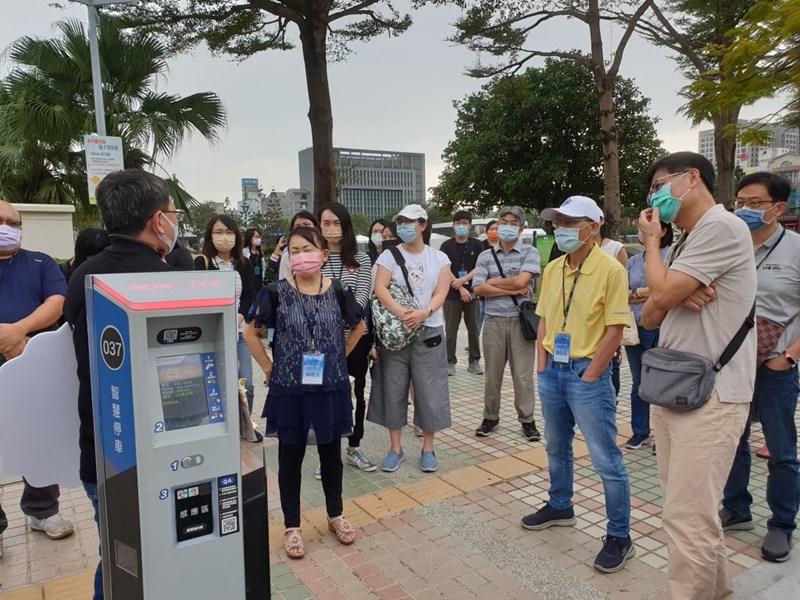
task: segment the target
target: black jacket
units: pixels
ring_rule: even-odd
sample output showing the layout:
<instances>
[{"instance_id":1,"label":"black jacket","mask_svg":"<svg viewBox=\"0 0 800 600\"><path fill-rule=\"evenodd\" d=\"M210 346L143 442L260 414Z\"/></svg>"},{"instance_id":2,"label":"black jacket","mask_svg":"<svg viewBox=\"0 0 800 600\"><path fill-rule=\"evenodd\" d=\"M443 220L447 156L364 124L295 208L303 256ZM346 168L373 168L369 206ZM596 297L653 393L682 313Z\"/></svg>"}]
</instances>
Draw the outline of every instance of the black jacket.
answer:
<instances>
[{"instance_id":1,"label":"black jacket","mask_svg":"<svg viewBox=\"0 0 800 600\"><path fill-rule=\"evenodd\" d=\"M112 243L101 253L89 259L75 271L70 279L64 307L64 314L67 321L73 328L73 340L75 348L79 386L78 407L80 419L80 476L82 481L97 484L97 478L92 401L89 346L85 296L85 276L93 274L128 273L173 271L173 267L163 262L161 256L150 246L131 238L111 235Z\"/></svg>"},{"instance_id":2,"label":"black jacket","mask_svg":"<svg viewBox=\"0 0 800 600\"><path fill-rule=\"evenodd\" d=\"M253 302L255 294L254 287L254 277L253 268L249 261L245 259L244 263L235 265L235 270L239 273L242 284L242 289L239 302L238 313L247 318ZM216 266L212 263L207 264L207 260L205 254L195 258L194 265L195 270L218 270Z\"/></svg>"}]
</instances>

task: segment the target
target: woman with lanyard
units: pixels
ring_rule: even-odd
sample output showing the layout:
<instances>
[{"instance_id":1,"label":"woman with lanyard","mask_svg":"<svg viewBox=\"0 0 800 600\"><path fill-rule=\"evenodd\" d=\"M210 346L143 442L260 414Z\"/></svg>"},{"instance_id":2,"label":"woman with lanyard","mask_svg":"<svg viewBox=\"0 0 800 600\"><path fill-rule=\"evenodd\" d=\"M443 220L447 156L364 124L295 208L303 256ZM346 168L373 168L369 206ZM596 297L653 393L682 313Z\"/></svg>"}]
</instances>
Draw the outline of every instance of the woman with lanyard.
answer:
<instances>
[{"instance_id":1,"label":"woman with lanyard","mask_svg":"<svg viewBox=\"0 0 800 600\"><path fill-rule=\"evenodd\" d=\"M390 449L381 466L384 472L395 472L405 457L401 445L401 428L407 424L409 385L414 381L414 424L423 431L423 443L419 466L423 472L435 472L438 467L433 445L436 432L450 427L451 422L447 368L447 355L443 337L443 306L450 286L451 276L449 259L444 253L424 244L423 236L429 217L421 205L413 204L403 208L395 218L398 236L403 242L396 250L404 262L404 266L399 265L393 252L383 252L376 263L378 268L375 283L375 297L409 328L422 328L422 332L414 343L394 352L380 346L377 363L379 384L373 378L368 420L388 428L390 435ZM405 309L392 298L389 288L392 279L406 287L406 275L413 294L420 308L416 310Z\"/></svg>"},{"instance_id":2,"label":"woman with lanyard","mask_svg":"<svg viewBox=\"0 0 800 600\"><path fill-rule=\"evenodd\" d=\"M298 559L306 555L300 529L300 502L301 470L307 444L316 444L321 464L321 473L330 530L342 544L353 544L356 532L343 515L341 437L349 434L352 428L352 404L346 357L364 332L361 310L352 292L322 275L321 269L328 256L324 241L316 228L298 227L289 234L288 245L292 274L288 279L271 284L263 295L254 320L247 327L245 337L256 361L264 372L269 386L265 409L267 433L277 434L279 442L279 490L285 525L284 547L289 558ZM272 361L268 356L259 336L264 327L275 327L276 335ZM350 334L345 338L345 329L350 327Z\"/></svg>"},{"instance_id":3,"label":"woman with lanyard","mask_svg":"<svg viewBox=\"0 0 800 600\"><path fill-rule=\"evenodd\" d=\"M253 270L254 278L254 291L257 292L263 287L263 283L265 270L265 260L262 248L262 237L259 231L254 228L250 228L245 231L243 254L249 261Z\"/></svg>"},{"instance_id":4,"label":"woman with lanyard","mask_svg":"<svg viewBox=\"0 0 800 600\"><path fill-rule=\"evenodd\" d=\"M365 323L370 317L369 305L372 295L372 264L367 254L358 250L355 233L349 212L342 204L335 202L323 204L319 211L319 218L322 234L326 241L330 254L322 269L323 276L338 280L345 287L351 290L363 312ZM353 389L356 400L355 417L353 433L349 438L345 462L366 472L371 472L377 469L376 464L369 460L360 449L360 443L363 437L366 406L365 394L366 378L369 365L369 353L372 346L372 336L367 332L359 341L347 358L348 372L354 379Z\"/></svg>"},{"instance_id":5,"label":"woman with lanyard","mask_svg":"<svg viewBox=\"0 0 800 600\"><path fill-rule=\"evenodd\" d=\"M633 256L627 261L626 268L629 280L629 304L634 315L638 331L639 344L625 347L632 378L631 393L631 423L633 435L626 443L625 447L632 450L639 449L650 439L649 404L640 398L638 391L641 380L642 355L645 351L657 346L659 330L647 330L641 324L641 314L642 306L649 296L649 291L645 277L645 254L641 253ZM671 225L665 222L661 221L660 261L664 262L673 240L673 233Z\"/></svg>"},{"instance_id":6,"label":"woman with lanyard","mask_svg":"<svg viewBox=\"0 0 800 600\"><path fill-rule=\"evenodd\" d=\"M236 271L236 288L238 340L237 347L238 377L246 379L245 387L249 411L253 411L253 398L254 394L252 360L250 353L242 337L246 317L252 305L254 296L253 269L243 254L241 233L235 222L228 215L220 214L211 218L206 228L203 243L203 253L195 259L195 270Z\"/></svg>"},{"instance_id":7,"label":"woman with lanyard","mask_svg":"<svg viewBox=\"0 0 800 600\"><path fill-rule=\"evenodd\" d=\"M286 251L288 239L287 235L281 235L278 240L275 248L268 261L268 264L276 275L276 280L285 279L291 275L291 269L288 261L282 261L282 257L286 255ZM297 227L310 227L319 228L319 223L314 215L307 211L303 210L296 213L292 218L290 224L290 233Z\"/></svg>"}]
</instances>

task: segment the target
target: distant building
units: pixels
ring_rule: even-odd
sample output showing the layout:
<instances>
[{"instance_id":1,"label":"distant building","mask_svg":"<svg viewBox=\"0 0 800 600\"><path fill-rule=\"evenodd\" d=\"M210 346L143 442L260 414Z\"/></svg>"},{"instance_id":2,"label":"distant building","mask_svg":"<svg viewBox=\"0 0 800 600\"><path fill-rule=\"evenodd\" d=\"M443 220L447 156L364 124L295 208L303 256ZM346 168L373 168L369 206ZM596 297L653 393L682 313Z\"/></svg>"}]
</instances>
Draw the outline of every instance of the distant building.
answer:
<instances>
[{"instance_id":1,"label":"distant building","mask_svg":"<svg viewBox=\"0 0 800 600\"><path fill-rule=\"evenodd\" d=\"M744 144L737 141L736 148L736 165L747 172L760 169L759 163L763 152L769 150L779 150L783 152L800 152L800 130L776 125L770 125L759 128L770 133L770 138L767 143L758 145L752 144ZM716 168L714 136L714 130L701 130L698 135L698 153L709 159ZM740 120L738 125L743 126L750 124L750 121Z\"/></svg>"},{"instance_id":2,"label":"distant building","mask_svg":"<svg viewBox=\"0 0 800 600\"><path fill-rule=\"evenodd\" d=\"M284 193L282 203L283 218L290 219L298 212L302 210L313 211L312 192L307 189L290 188Z\"/></svg>"},{"instance_id":3,"label":"distant building","mask_svg":"<svg viewBox=\"0 0 800 600\"><path fill-rule=\"evenodd\" d=\"M340 192L339 201L347 207L350 212L364 214L370 219L382 218L395 213L406 204L413 203L424 204L426 187L425 182L425 154L419 153L341 148L333 148L334 164L339 180ZM300 187L309 190L309 203L313 197L314 185L313 152L311 147L299 152Z\"/></svg>"},{"instance_id":4,"label":"distant building","mask_svg":"<svg viewBox=\"0 0 800 600\"><path fill-rule=\"evenodd\" d=\"M262 202L263 194L259 185L259 180L256 178L241 178L242 195L238 207L239 213L246 221L254 215L262 212Z\"/></svg>"}]
</instances>

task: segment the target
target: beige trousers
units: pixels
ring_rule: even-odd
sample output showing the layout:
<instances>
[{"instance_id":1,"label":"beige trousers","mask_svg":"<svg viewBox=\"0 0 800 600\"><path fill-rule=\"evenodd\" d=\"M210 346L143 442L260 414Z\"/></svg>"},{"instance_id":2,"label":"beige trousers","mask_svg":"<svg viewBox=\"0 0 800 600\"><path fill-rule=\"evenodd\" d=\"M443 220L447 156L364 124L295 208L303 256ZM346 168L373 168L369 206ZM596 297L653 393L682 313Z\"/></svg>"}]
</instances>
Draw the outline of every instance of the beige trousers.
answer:
<instances>
[{"instance_id":1,"label":"beige trousers","mask_svg":"<svg viewBox=\"0 0 800 600\"><path fill-rule=\"evenodd\" d=\"M536 342L527 340L523 336L518 316L510 317L502 317L486 315L483 326L482 335L484 364L485 368L484 419L499 420L502 384L507 362L509 364L514 390L514 401L519 423L532 423L534 419L535 394L534 387L534 366Z\"/></svg>"},{"instance_id":2,"label":"beige trousers","mask_svg":"<svg viewBox=\"0 0 800 600\"><path fill-rule=\"evenodd\" d=\"M718 512L724 488L739 440L743 432L750 409L749 403L721 403L715 390L708 404L696 410L678 411L654 406L651 415L656 435L657 459L664 504L662 522L668 537L668 595L671 600L733 600L733 587L727 564L726 546Z\"/></svg>"}]
</instances>

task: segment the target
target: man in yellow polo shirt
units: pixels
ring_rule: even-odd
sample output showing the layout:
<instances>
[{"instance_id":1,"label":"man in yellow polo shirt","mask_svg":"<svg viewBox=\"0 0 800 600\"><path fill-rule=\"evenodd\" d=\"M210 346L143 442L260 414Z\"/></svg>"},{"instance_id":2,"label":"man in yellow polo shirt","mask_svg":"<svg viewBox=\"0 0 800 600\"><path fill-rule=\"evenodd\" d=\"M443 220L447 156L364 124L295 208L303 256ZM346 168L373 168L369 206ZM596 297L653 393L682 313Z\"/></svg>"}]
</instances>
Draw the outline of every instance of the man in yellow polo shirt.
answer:
<instances>
[{"instance_id":1,"label":"man in yellow polo shirt","mask_svg":"<svg viewBox=\"0 0 800 600\"><path fill-rule=\"evenodd\" d=\"M549 501L538 511L522 518L522 527L537 531L553 526L572 526L576 521L572 504L573 486L573 444L575 423L579 426L585 438L593 464L604 485L608 525L603 547L593 563L596 570L606 573L618 572L635 552L630 535L630 490L628 477L617 442L616 402L611 380L611 360L620 343L623 329L629 320L627 272L618 261L605 254L592 239L600 227L602 212L592 199L581 196L569 197L558 209L547 208L541 213L544 219L554 222L556 243L565 254L552 262L545 268L537 313L541 317L538 333L537 369L539 390L544 419L550 479Z\"/></svg>"}]
</instances>

